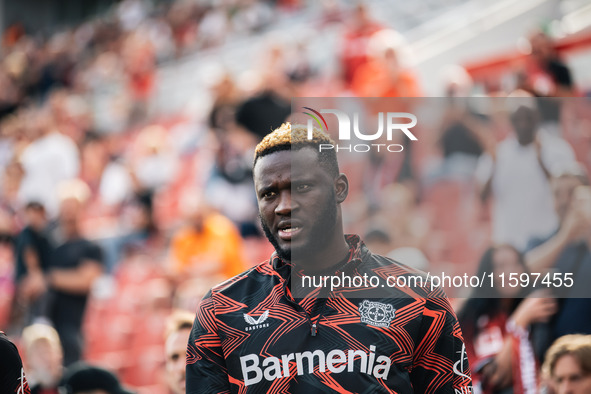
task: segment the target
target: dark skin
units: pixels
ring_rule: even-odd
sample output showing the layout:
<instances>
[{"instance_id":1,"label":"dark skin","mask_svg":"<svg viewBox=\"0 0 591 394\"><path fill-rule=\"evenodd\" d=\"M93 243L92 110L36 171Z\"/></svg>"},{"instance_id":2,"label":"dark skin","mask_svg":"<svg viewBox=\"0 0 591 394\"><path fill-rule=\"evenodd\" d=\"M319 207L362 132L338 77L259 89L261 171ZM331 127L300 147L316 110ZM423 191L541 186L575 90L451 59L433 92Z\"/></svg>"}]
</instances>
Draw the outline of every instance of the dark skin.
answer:
<instances>
[{"instance_id":1,"label":"dark skin","mask_svg":"<svg viewBox=\"0 0 591 394\"><path fill-rule=\"evenodd\" d=\"M320 271L335 266L347 256L349 247L345 240L342 220L341 205L348 195L348 179L343 173L333 177L319 162L316 150L312 147L306 147L299 150L274 152L258 159L254 169L254 180L261 220L264 226L268 227L268 237L282 257L293 252L299 259L293 263L300 264L304 268ZM331 210L335 212L334 217L326 212Z\"/></svg>"},{"instance_id":2,"label":"dark skin","mask_svg":"<svg viewBox=\"0 0 591 394\"><path fill-rule=\"evenodd\" d=\"M535 110L521 105L511 116L511 122L514 128L518 142L523 146L527 146L535 141L537 130L539 126L539 115Z\"/></svg>"}]
</instances>

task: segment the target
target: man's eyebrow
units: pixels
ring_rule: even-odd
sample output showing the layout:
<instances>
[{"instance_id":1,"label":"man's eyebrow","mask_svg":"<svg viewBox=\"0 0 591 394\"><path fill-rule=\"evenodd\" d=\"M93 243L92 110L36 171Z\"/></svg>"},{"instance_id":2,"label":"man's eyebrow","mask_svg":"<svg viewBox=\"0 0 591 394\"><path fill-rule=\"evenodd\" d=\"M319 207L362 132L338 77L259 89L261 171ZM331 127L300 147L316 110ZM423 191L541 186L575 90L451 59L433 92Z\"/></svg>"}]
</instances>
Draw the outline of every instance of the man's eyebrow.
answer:
<instances>
[{"instance_id":1,"label":"man's eyebrow","mask_svg":"<svg viewBox=\"0 0 591 394\"><path fill-rule=\"evenodd\" d=\"M292 177L291 182L292 183L311 182L315 181L316 179L316 177L314 175L310 174L303 174L296 176Z\"/></svg>"},{"instance_id":2,"label":"man's eyebrow","mask_svg":"<svg viewBox=\"0 0 591 394\"><path fill-rule=\"evenodd\" d=\"M277 188L273 185L264 185L266 186L262 186L257 189L257 193L262 194L263 194L270 191L274 190Z\"/></svg>"}]
</instances>

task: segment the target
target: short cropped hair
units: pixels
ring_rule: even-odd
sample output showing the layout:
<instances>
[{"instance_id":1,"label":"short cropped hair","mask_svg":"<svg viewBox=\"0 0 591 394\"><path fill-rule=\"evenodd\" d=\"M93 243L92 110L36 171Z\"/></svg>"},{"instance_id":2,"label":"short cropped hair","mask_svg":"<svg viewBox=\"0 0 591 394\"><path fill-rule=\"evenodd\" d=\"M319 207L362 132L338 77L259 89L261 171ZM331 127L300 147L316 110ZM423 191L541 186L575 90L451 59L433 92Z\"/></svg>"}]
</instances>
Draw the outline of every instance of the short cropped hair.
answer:
<instances>
[{"instance_id":1,"label":"short cropped hair","mask_svg":"<svg viewBox=\"0 0 591 394\"><path fill-rule=\"evenodd\" d=\"M167 318L165 332L165 340L174 333L186 329L192 330L194 318L195 320L195 315L187 311L176 310Z\"/></svg>"},{"instance_id":2,"label":"short cropped hair","mask_svg":"<svg viewBox=\"0 0 591 394\"><path fill-rule=\"evenodd\" d=\"M291 150L299 150L308 147L312 148L317 152L320 165L332 176L336 178L340 173L335 149L328 149L320 150L320 145L325 144L336 145L333 139L322 131L316 128L313 129L312 135L312 139L308 139L308 130L306 126L299 124L292 125L288 121L269 134L265 136L261 142L256 146L253 168L256 166L258 159L265 156L278 151Z\"/></svg>"},{"instance_id":3,"label":"short cropped hair","mask_svg":"<svg viewBox=\"0 0 591 394\"><path fill-rule=\"evenodd\" d=\"M591 374L591 335L573 334L575 335L566 335L559 338L551 345L547 352L543 366L543 370L546 376L552 377L556 364L561 357L568 355L573 356L578 362L581 368L585 374Z\"/></svg>"}]
</instances>

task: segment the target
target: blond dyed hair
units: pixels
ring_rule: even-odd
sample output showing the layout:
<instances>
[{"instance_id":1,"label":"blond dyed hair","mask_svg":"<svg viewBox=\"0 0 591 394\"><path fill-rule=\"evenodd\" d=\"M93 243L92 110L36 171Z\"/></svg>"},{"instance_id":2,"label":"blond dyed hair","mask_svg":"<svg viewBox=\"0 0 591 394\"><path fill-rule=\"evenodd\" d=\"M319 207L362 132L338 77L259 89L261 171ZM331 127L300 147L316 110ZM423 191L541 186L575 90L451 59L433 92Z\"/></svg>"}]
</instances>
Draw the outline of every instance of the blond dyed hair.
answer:
<instances>
[{"instance_id":1,"label":"blond dyed hair","mask_svg":"<svg viewBox=\"0 0 591 394\"><path fill-rule=\"evenodd\" d=\"M320 150L320 145L325 144L335 146L336 144L330 136L321 130L314 127L312 131L312 138L308 139L308 130L307 126L300 124L293 124L286 122L269 134L265 136L261 142L256 146L253 167L255 166L259 158L278 151L289 150L297 150L308 147L315 149L318 153L319 161L322 166L330 173L335 176L339 173L337 157L334 149L330 149Z\"/></svg>"}]
</instances>

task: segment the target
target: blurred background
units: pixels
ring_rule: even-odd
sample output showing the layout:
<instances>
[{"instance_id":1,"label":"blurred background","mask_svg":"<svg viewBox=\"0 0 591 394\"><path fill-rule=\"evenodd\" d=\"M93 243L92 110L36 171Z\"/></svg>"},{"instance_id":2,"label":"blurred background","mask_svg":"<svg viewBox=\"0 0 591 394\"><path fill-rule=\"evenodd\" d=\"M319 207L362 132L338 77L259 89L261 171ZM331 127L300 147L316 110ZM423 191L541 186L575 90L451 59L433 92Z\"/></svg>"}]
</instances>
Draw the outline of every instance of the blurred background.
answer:
<instances>
[{"instance_id":1,"label":"blurred background","mask_svg":"<svg viewBox=\"0 0 591 394\"><path fill-rule=\"evenodd\" d=\"M374 155L363 168L350 166L366 180L350 197L352 229L365 237L372 250L428 271L430 263L454 272L488 263L489 270L513 264L538 272L552 268L572 244L591 241L590 193L584 188L591 165L591 6L586 0L420 0L416 1L280 0L0 0L0 326L19 346L31 384L48 390L56 387L64 366L81 359L114 371L125 385L143 393L183 392L179 382L170 382L174 365L167 340L179 321L169 317L174 309L194 313L200 299L211 286L265 260L273 250L260 229L251 171L254 148L262 137L290 117L292 97L438 97L439 125L421 137L420 148L407 146L401 155ZM555 310L525 321L548 324L546 342L570 331L591 333L591 322L564 328ZM511 97L522 98L499 118L478 106L480 99ZM501 313L506 321L518 309L517 302L500 313L498 305L478 306L480 314ZM471 341L488 329L486 324L468 329ZM486 351L472 350L475 359L491 359ZM464 97L479 97L471 107L461 101ZM567 309L576 316L588 304ZM497 295L522 300L525 294ZM453 301L460 313L464 301ZM542 361L547 342L537 354ZM582 258L591 256L587 245Z\"/></svg>"}]
</instances>

